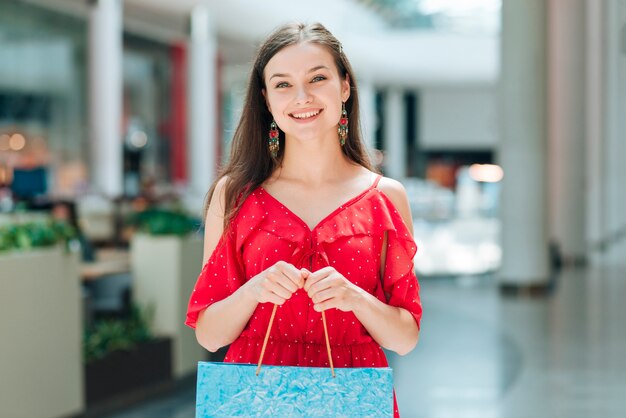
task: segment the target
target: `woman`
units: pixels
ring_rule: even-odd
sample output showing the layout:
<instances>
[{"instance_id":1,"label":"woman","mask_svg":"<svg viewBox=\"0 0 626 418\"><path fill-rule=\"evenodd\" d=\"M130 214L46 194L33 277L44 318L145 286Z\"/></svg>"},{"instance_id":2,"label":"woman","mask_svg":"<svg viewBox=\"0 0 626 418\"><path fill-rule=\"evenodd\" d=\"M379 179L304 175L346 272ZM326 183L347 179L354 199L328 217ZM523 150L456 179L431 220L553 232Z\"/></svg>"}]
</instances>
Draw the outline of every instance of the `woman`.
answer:
<instances>
[{"instance_id":1,"label":"woman","mask_svg":"<svg viewBox=\"0 0 626 418\"><path fill-rule=\"evenodd\" d=\"M206 217L204 266L190 300L186 323L195 329L199 343L212 352L231 343L225 362L252 363L258 362L274 304L278 305L263 363L276 365L329 366L324 327L328 333L335 367L383 367L388 364L381 347L406 355L417 344L421 314L418 283L413 271L413 257L416 251L407 196L402 184L374 173L360 137L357 88L351 67L338 40L320 24L293 24L281 27L262 44L250 76L243 113L233 140L230 161L210 191Z\"/></svg>"}]
</instances>

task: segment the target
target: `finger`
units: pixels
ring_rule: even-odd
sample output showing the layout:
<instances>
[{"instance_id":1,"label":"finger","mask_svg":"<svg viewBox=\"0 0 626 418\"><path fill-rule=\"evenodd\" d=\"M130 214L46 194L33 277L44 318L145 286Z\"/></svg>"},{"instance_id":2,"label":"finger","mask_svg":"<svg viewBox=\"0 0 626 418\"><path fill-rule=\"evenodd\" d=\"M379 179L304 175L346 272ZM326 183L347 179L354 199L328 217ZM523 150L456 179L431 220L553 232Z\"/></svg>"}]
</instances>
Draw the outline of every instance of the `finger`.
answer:
<instances>
[{"instance_id":1,"label":"finger","mask_svg":"<svg viewBox=\"0 0 626 418\"><path fill-rule=\"evenodd\" d=\"M307 293L311 298L318 293L325 290L333 287L340 283L341 276L337 272L332 272L332 273L318 281L313 283L308 289Z\"/></svg>"},{"instance_id":2,"label":"finger","mask_svg":"<svg viewBox=\"0 0 626 418\"><path fill-rule=\"evenodd\" d=\"M286 299L281 297L274 293L270 292L266 292L263 302L272 303L272 304L281 305L285 303Z\"/></svg>"},{"instance_id":3,"label":"finger","mask_svg":"<svg viewBox=\"0 0 626 418\"><path fill-rule=\"evenodd\" d=\"M306 283L306 282L312 273L308 270L306 268L302 268L300 271L302 279L301 285L300 288L304 288Z\"/></svg>"},{"instance_id":4,"label":"finger","mask_svg":"<svg viewBox=\"0 0 626 418\"><path fill-rule=\"evenodd\" d=\"M325 268L312 273L308 277L304 284L304 289L308 293L312 286L329 276L335 269L331 269Z\"/></svg>"},{"instance_id":5,"label":"finger","mask_svg":"<svg viewBox=\"0 0 626 418\"><path fill-rule=\"evenodd\" d=\"M314 310L318 312L322 312L332 308L336 308L336 299L332 298L320 303L314 304Z\"/></svg>"},{"instance_id":6,"label":"finger","mask_svg":"<svg viewBox=\"0 0 626 418\"><path fill-rule=\"evenodd\" d=\"M268 277L271 281L279 284L285 288L291 293L297 291L299 287L293 281L289 276L285 274L281 268L277 267L269 270L268 273Z\"/></svg>"},{"instance_id":7,"label":"finger","mask_svg":"<svg viewBox=\"0 0 626 418\"><path fill-rule=\"evenodd\" d=\"M286 277L296 286L296 290L302 288L304 284L304 279L301 270L297 268L291 264L286 263L279 266L279 269L285 277Z\"/></svg>"},{"instance_id":8,"label":"finger","mask_svg":"<svg viewBox=\"0 0 626 418\"><path fill-rule=\"evenodd\" d=\"M285 299L289 299L291 296L297 289L290 290L288 286L294 287L296 286L287 279L283 277L279 274L268 274L268 280L264 285L264 289L269 292L273 293Z\"/></svg>"},{"instance_id":9,"label":"finger","mask_svg":"<svg viewBox=\"0 0 626 418\"><path fill-rule=\"evenodd\" d=\"M311 300L312 300L314 304L318 304L333 298L335 295L335 290L332 288L328 288L321 291L316 292L311 296Z\"/></svg>"},{"instance_id":10,"label":"finger","mask_svg":"<svg viewBox=\"0 0 626 418\"><path fill-rule=\"evenodd\" d=\"M279 278L275 281L289 291L290 293L294 293L295 292L300 288L297 283L294 282L292 278L288 276L281 272L279 272L277 276Z\"/></svg>"}]
</instances>

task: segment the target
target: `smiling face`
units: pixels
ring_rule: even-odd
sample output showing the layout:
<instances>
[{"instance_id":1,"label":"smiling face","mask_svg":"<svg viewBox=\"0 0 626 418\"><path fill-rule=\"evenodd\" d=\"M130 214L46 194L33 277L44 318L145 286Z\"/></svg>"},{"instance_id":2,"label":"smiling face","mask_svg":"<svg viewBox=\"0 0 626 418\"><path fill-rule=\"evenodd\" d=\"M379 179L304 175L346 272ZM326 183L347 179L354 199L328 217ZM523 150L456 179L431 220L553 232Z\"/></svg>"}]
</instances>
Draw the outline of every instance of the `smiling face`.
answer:
<instances>
[{"instance_id":1,"label":"smiling face","mask_svg":"<svg viewBox=\"0 0 626 418\"><path fill-rule=\"evenodd\" d=\"M332 55L325 47L309 42L303 42L283 48L268 61L264 71L265 88L263 92L269 109L277 124L287 137L294 137L302 140L319 139L328 137L337 139L337 128L341 114L341 103L346 101L350 94L349 80L342 78L339 74Z\"/></svg>"}]
</instances>

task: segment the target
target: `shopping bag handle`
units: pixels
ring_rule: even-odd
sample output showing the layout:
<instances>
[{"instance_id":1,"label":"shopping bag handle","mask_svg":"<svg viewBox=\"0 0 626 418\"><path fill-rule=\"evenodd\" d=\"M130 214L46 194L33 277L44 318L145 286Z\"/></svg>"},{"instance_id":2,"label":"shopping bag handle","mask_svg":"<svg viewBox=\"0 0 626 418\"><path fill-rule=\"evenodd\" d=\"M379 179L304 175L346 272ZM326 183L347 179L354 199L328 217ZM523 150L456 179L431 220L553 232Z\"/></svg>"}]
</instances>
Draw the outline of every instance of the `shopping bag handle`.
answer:
<instances>
[{"instance_id":1,"label":"shopping bag handle","mask_svg":"<svg viewBox=\"0 0 626 418\"><path fill-rule=\"evenodd\" d=\"M259 375L266 347L268 342L271 329L274 319L275 315L278 305L274 304L272 312L270 318L268 328L266 332L261 351L260 357L256 371L256 375ZM321 312L322 316L323 326L327 351L331 373L334 379L335 375L332 357L331 350L327 328L326 320L324 311Z\"/></svg>"}]
</instances>

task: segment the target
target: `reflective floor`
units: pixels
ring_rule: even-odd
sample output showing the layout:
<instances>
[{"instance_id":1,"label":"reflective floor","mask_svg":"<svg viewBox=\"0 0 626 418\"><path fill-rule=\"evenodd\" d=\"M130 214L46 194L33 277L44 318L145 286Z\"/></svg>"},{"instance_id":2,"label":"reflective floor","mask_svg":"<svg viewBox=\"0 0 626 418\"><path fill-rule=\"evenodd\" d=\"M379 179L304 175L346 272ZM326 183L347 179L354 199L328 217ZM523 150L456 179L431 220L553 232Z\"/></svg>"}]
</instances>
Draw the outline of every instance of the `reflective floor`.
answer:
<instances>
[{"instance_id":1,"label":"reflective floor","mask_svg":"<svg viewBox=\"0 0 626 418\"><path fill-rule=\"evenodd\" d=\"M554 292L548 297L517 297L501 296L493 279L489 277L476 278L430 279L422 281L422 295L425 311L419 346L406 357L390 355L402 417L626 417L626 405L626 276L624 268L574 269L560 273ZM194 387L187 387L173 394L109 416L117 418L161 417L194 418Z\"/></svg>"}]
</instances>

